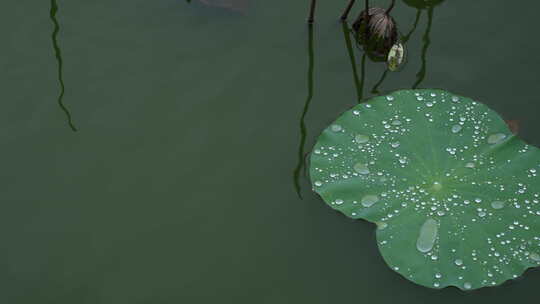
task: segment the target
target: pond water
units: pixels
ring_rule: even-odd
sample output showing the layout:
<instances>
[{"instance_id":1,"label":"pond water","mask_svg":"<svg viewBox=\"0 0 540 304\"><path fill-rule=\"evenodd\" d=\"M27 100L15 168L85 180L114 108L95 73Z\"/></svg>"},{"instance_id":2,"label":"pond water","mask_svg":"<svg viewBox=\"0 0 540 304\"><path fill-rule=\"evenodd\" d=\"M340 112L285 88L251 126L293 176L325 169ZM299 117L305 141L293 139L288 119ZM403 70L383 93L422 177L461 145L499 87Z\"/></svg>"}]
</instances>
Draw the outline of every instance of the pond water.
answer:
<instances>
[{"instance_id":1,"label":"pond water","mask_svg":"<svg viewBox=\"0 0 540 304\"><path fill-rule=\"evenodd\" d=\"M329 208L310 188L304 158L325 126L364 97L412 86L444 89L479 100L519 126L519 135L533 145L539 146L537 72L540 65L537 15L540 3L530 0L516 4L509 1L446 0L431 10L418 10L398 1L393 13L402 34L410 33L407 62L401 71L384 75L385 65L368 60L357 47L348 48L342 24L337 21L347 1L320 1L312 30L305 24L309 1L217 0L124 0L110 1L56 0L46 1L22 0L5 2L1 25L4 44L0 51L1 85L0 134L3 141L0 270L1 303L358 303L362 302L475 303L482 301L498 304L536 296L540 272L533 270L504 286L465 293L453 288L437 291L414 285L386 266L376 247L374 224L347 219ZM390 2L379 0L374 5L386 6ZM352 14L357 15L362 5L358 3Z\"/></svg>"}]
</instances>

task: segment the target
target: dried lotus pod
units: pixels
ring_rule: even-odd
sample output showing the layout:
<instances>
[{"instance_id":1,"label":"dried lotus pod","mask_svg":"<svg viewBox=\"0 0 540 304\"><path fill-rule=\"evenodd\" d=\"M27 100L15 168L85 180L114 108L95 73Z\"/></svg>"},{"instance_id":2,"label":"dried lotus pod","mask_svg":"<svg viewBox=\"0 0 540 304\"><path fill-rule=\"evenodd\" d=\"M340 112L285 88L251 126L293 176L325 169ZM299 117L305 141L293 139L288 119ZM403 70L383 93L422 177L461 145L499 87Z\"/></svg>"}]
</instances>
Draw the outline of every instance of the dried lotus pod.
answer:
<instances>
[{"instance_id":1,"label":"dried lotus pod","mask_svg":"<svg viewBox=\"0 0 540 304\"><path fill-rule=\"evenodd\" d=\"M377 61L386 61L389 50L398 42L398 32L395 20L389 15L387 10L376 7L369 9L369 15L364 11L362 11L354 23L353 28L358 43L362 45L367 53Z\"/></svg>"}]
</instances>

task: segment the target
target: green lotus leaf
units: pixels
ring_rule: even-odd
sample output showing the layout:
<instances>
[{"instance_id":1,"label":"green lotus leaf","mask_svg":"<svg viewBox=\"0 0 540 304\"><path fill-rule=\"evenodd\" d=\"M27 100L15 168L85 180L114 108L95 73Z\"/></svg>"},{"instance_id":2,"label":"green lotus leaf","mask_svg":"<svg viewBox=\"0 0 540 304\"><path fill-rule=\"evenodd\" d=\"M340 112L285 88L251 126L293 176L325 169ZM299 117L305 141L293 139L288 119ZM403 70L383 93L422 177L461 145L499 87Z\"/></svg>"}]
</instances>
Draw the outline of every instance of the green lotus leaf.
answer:
<instances>
[{"instance_id":1,"label":"green lotus leaf","mask_svg":"<svg viewBox=\"0 0 540 304\"><path fill-rule=\"evenodd\" d=\"M538 176L540 153L538 148L528 145L512 134L503 120L493 111L479 102L441 90L403 90L373 98L347 111L325 130L319 138L311 155L310 174L314 189L330 207L354 219L363 219L375 223L378 246L384 259L389 266L404 277L418 284L433 288L452 286L465 290L497 285L519 276L528 268L540 265L540 188Z\"/></svg>"}]
</instances>

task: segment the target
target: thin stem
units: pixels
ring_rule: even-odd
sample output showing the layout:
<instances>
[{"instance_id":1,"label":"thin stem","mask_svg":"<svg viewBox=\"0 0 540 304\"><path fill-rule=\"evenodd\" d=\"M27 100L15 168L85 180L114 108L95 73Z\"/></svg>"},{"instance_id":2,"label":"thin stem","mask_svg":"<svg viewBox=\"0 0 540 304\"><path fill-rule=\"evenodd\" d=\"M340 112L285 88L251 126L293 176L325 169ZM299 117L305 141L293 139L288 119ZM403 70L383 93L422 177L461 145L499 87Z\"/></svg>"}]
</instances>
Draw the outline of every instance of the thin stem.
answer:
<instances>
[{"instance_id":1,"label":"thin stem","mask_svg":"<svg viewBox=\"0 0 540 304\"><path fill-rule=\"evenodd\" d=\"M359 103L361 103L361 101L363 98L363 92L365 81L365 66L367 54L365 52L362 57L361 66L361 73L360 88L360 92Z\"/></svg>"},{"instance_id":2,"label":"thin stem","mask_svg":"<svg viewBox=\"0 0 540 304\"><path fill-rule=\"evenodd\" d=\"M341 20L346 20L356 0L350 0L344 12L341 17Z\"/></svg>"},{"instance_id":3,"label":"thin stem","mask_svg":"<svg viewBox=\"0 0 540 304\"><path fill-rule=\"evenodd\" d=\"M369 4L369 0L365 0L365 38L366 44L369 40L369 34L370 36L369 27L370 21Z\"/></svg>"},{"instance_id":4,"label":"thin stem","mask_svg":"<svg viewBox=\"0 0 540 304\"><path fill-rule=\"evenodd\" d=\"M430 37L430 33L432 25L433 17L433 7L430 7L428 11L428 24L426 30L426 31L423 37L423 41L424 45L423 46L421 55L422 65L420 70L417 74L417 80L412 87L414 89L418 88L418 87L424 80L426 75L427 65L427 52L429 48L429 46L431 42Z\"/></svg>"},{"instance_id":5,"label":"thin stem","mask_svg":"<svg viewBox=\"0 0 540 304\"><path fill-rule=\"evenodd\" d=\"M347 49L352 69L355 88L356 88L358 101L360 102L362 93L360 87L360 83L357 70L353 47L352 48L352 43L350 35L350 30L346 21L345 20L342 24L343 31Z\"/></svg>"},{"instance_id":6,"label":"thin stem","mask_svg":"<svg viewBox=\"0 0 540 304\"><path fill-rule=\"evenodd\" d=\"M308 23L311 24L314 22L315 14L316 4L317 0L311 0L311 5L308 19Z\"/></svg>"},{"instance_id":7,"label":"thin stem","mask_svg":"<svg viewBox=\"0 0 540 304\"><path fill-rule=\"evenodd\" d=\"M307 130L305 122L305 118L308 112L313 96L313 92L314 58L314 46L313 29L313 25L309 25L308 52L308 58L307 87L307 96L304 105L303 111L300 118L300 141L298 149L298 160L297 165L293 173L293 180L295 189L300 199L302 199L300 181L300 174L304 165L305 167L305 144L307 136Z\"/></svg>"},{"instance_id":8,"label":"thin stem","mask_svg":"<svg viewBox=\"0 0 540 304\"><path fill-rule=\"evenodd\" d=\"M386 14L389 14L394 7L395 5L395 0L392 0L391 6L386 10Z\"/></svg>"},{"instance_id":9,"label":"thin stem","mask_svg":"<svg viewBox=\"0 0 540 304\"><path fill-rule=\"evenodd\" d=\"M411 36L415 31L417 27L421 16L422 10L418 9L417 12L415 20L412 28L407 35L404 36L402 40L403 43L407 43Z\"/></svg>"},{"instance_id":10,"label":"thin stem","mask_svg":"<svg viewBox=\"0 0 540 304\"><path fill-rule=\"evenodd\" d=\"M385 70L380 79L375 85L372 89L371 93L375 94L379 94L380 93L378 89L381 84L383 83L386 78L388 73L388 69L385 69Z\"/></svg>"}]
</instances>

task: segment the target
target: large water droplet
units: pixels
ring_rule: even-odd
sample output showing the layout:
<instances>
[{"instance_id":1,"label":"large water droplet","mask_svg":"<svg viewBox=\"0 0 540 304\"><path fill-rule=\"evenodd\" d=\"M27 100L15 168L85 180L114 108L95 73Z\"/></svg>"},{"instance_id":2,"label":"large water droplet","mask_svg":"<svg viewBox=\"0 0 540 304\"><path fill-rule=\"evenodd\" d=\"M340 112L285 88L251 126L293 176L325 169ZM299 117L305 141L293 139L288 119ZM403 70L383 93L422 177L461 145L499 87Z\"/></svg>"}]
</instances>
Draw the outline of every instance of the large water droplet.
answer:
<instances>
[{"instance_id":1,"label":"large water droplet","mask_svg":"<svg viewBox=\"0 0 540 304\"><path fill-rule=\"evenodd\" d=\"M472 288L472 284L468 282L464 283L464 288L467 289L471 289Z\"/></svg>"},{"instance_id":2,"label":"large water droplet","mask_svg":"<svg viewBox=\"0 0 540 304\"><path fill-rule=\"evenodd\" d=\"M342 131L342 127L340 125L336 124L335 124L331 126L331 130L334 132L338 132Z\"/></svg>"},{"instance_id":3,"label":"large water droplet","mask_svg":"<svg viewBox=\"0 0 540 304\"><path fill-rule=\"evenodd\" d=\"M378 196L374 195L365 195L361 200L361 204L365 207L370 207L379 201L379 200Z\"/></svg>"},{"instance_id":4,"label":"large water droplet","mask_svg":"<svg viewBox=\"0 0 540 304\"><path fill-rule=\"evenodd\" d=\"M383 230L388 227L388 224L385 222L377 222L377 227L379 230Z\"/></svg>"},{"instance_id":5,"label":"large water droplet","mask_svg":"<svg viewBox=\"0 0 540 304\"><path fill-rule=\"evenodd\" d=\"M463 260L459 259L457 259L453 262L458 266L464 265L463 264Z\"/></svg>"},{"instance_id":6,"label":"large water droplet","mask_svg":"<svg viewBox=\"0 0 540 304\"><path fill-rule=\"evenodd\" d=\"M531 253L529 256L532 260L536 262L540 262L540 255L536 253Z\"/></svg>"},{"instance_id":7,"label":"large water droplet","mask_svg":"<svg viewBox=\"0 0 540 304\"><path fill-rule=\"evenodd\" d=\"M357 173L365 175L370 173L370 171L367 165L359 162L360 163L356 163L353 168Z\"/></svg>"},{"instance_id":8,"label":"large water droplet","mask_svg":"<svg viewBox=\"0 0 540 304\"><path fill-rule=\"evenodd\" d=\"M451 129L451 130L453 133L457 133L461 131L462 130L462 126L458 125L453 125Z\"/></svg>"},{"instance_id":9,"label":"large water droplet","mask_svg":"<svg viewBox=\"0 0 540 304\"><path fill-rule=\"evenodd\" d=\"M469 162L465 164L465 167L468 168L475 168L475 163L471 162Z\"/></svg>"},{"instance_id":10,"label":"large water droplet","mask_svg":"<svg viewBox=\"0 0 540 304\"><path fill-rule=\"evenodd\" d=\"M505 203L501 201L493 201L491 204L492 208L497 209L502 209L505 205Z\"/></svg>"},{"instance_id":11,"label":"large water droplet","mask_svg":"<svg viewBox=\"0 0 540 304\"><path fill-rule=\"evenodd\" d=\"M360 144L368 142L370 138L368 137L370 136L360 134L358 135L356 135L355 138L356 143Z\"/></svg>"},{"instance_id":12,"label":"large water droplet","mask_svg":"<svg viewBox=\"0 0 540 304\"><path fill-rule=\"evenodd\" d=\"M427 219L424 223L420 229L419 235L417 241L416 248L421 252L426 253L432 250L438 235L438 224L436 220L432 219Z\"/></svg>"},{"instance_id":13,"label":"large water droplet","mask_svg":"<svg viewBox=\"0 0 540 304\"><path fill-rule=\"evenodd\" d=\"M488 143L491 144L497 144L503 141L503 140L508 136L502 133L498 133L496 134L490 135L487 140Z\"/></svg>"}]
</instances>

